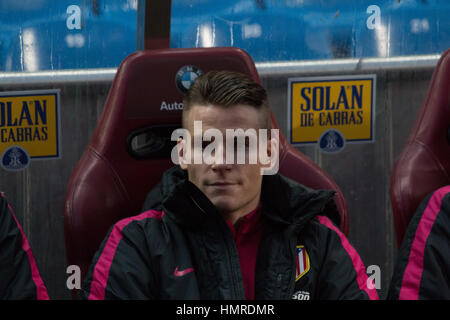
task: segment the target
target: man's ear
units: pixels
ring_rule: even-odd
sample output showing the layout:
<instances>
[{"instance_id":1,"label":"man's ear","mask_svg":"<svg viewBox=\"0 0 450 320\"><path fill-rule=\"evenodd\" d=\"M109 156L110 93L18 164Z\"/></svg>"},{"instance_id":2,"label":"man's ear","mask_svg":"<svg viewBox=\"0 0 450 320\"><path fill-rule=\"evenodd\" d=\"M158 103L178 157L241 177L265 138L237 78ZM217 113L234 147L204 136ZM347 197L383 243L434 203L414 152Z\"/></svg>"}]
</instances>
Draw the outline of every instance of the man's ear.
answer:
<instances>
[{"instance_id":1,"label":"man's ear","mask_svg":"<svg viewBox=\"0 0 450 320\"><path fill-rule=\"evenodd\" d=\"M182 170L187 170L190 157L188 157L190 152L189 151L191 150L188 150L186 145L186 141L180 137L177 141L177 147L179 162L179 164Z\"/></svg>"}]
</instances>

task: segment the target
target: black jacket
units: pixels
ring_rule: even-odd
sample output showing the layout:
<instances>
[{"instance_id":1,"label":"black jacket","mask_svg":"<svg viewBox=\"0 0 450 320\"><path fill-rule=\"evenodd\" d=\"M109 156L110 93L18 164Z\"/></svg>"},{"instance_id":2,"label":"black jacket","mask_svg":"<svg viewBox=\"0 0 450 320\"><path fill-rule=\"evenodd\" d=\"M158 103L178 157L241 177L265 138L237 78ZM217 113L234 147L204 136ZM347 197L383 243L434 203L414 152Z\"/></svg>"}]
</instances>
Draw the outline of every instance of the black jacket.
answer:
<instances>
[{"instance_id":1,"label":"black jacket","mask_svg":"<svg viewBox=\"0 0 450 320\"><path fill-rule=\"evenodd\" d=\"M48 299L47 291L41 278L27 239L11 208L3 194L4 193L0 193L0 300L46 299Z\"/></svg>"},{"instance_id":2,"label":"black jacket","mask_svg":"<svg viewBox=\"0 0 450 320\"><path fill-rule=\"evenodd\" d=\"M165 172L160 184L149 193L144 206L145 211L140 215L122 220L111 229L95 256L79 294L79 298L100 299L245 299L244 290L238 255L232 234L225 221L214 206L198 188L188 181L185 173L177 166ZM365 269L357 253L329 218L339 220L333 199L334 191L313 191L280 175L264 176L261 196L264 231L259 248L255 274L255 299L378 299L376 289L368 289ZM297 247L303 244L310 262L303 270L305 274L296 281ZM191 270L195 270L182 276L176 276L177 270Z\"/></svg>"},{"instance_id":3,"label":"black jacket","mask_svg":"<svg viewBox=\"0 0 450 320\"><path fill-rule=\"evenodd\" d=\"M427 300L431 299L438 300L450 300L450 186L445 186L428 195L419 206L409 224L399 251L397 261L388 294L388 300Z\"/></svg>"}]
</instances>

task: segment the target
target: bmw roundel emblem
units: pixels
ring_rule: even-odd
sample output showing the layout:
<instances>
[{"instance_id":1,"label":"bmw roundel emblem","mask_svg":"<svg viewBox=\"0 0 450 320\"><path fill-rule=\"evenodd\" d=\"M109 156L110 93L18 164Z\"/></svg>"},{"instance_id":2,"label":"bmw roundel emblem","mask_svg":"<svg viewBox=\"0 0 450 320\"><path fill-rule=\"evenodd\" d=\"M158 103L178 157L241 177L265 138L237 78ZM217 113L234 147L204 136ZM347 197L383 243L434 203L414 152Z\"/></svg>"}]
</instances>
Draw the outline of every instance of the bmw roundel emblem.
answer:
<instances>
[{"instance_id":1,"label":"bmw roundel emblem","mask_svg":"<svg viewBox=\"0 0 450 320\"><path fill-rule=\"evenodd\" d=\"M323 133L319 139L319 146L320 150L326 153L335 153L340 151L344 148L345 144L345 137L338 130L334 129L329 129Z\"/></svg>"},{"instance_id":2,"label":"bmw roundel emblem","mask_svg":"<svg viewBox=\"0 0 450 320\"><path fill-rule=\"evenodd\" d=\"M15 146L11 146L4 151L1 157L1 165L5 170L10 171L17 171L25 169L30 163L30 157L26 150L19 146L13 145Z\"/></svg>"},{"instance_id":3,"label":"bmw roundel emblem","mask_svg":"<svg viewBox=\"0 0 450 320\"><path fill-rule=\"evenodd\" d=\"M190 87L198 76L202 75L203 73L200 69L192 65L186 65L179 69L176 75L176 79L175 80L177 88L184 94L186 94Z\"/></svg>"}]
</instances>

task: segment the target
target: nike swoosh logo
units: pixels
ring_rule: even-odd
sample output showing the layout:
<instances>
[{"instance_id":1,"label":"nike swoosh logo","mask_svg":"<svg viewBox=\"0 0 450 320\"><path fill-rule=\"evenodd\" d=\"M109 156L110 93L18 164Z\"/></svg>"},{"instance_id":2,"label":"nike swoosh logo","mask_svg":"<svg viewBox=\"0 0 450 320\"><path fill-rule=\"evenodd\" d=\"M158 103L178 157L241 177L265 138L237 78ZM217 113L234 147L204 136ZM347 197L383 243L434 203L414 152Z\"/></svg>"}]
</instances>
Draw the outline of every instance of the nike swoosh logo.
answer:
<instances>
[{"instance_id":1,"label":"nike swoosh logo","mask_svg":"<svg viewBox=\"0 0 450 320\"><path fill-rule=\"evenodd\" d=\"M177 266L174 272L174 275L178 277L181 277L189 273L194 271L194 268L190 268L179 271L178 268Z\"/></svg>"}]
</instances>

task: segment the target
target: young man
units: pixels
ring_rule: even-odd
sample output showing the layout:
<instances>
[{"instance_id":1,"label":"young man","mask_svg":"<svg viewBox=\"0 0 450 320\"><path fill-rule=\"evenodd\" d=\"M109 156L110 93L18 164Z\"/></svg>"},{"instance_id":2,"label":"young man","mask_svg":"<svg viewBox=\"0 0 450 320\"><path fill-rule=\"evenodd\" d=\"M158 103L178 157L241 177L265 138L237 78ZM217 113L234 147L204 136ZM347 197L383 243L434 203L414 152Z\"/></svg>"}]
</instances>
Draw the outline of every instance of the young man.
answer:
<instances>
[{"instance_id":1,"label":"young man","mask_svg":"<svg viewBox=\"0 0 450 320\"><path fill-rule=\"evenodd\" d=\"M10 206L3 193L0 192L0 300L19 300L32 299L47 300L49 299L46 288L41 278L27 239Z\"/></svg>"},{"instance_id":2,"label":"young man","mask_svg":"<svg viewBox=\"0 0 450 320\"><path fill-rule=\"evenodd\" d=\"M226 161L228 151L224 141L205 139L200 144L195 142L195 125L200 123L204 133L211 129L225 137L228 130L270 129L271 121L266 92L261 86L242 74L223 71L208 73L196 79L184 100L183 126L194 138L178 140L179 165L164 173L161 183L147 195L143 214L120 221L112 228L95 256L80 294L80 298L97 299L377 299L377 293L366 275L364 265L354 249L329 218L338 216L333 200L333 192L311 190L280 175L261 175L267 163L250 161L252 149L248 140L244 146L245 163L237 161L239 155L229 157L235 161ZM269 143L265 146L267 155L275 155L278 144L270 135ZM231 141L232 150L239 150L239 139ZM199 161L193 160L196 151L206 153ZM212 161L206 161L208 154L212 155ZM214 144L214 153L209 147Z\"/></svg>"}]
</instances>

